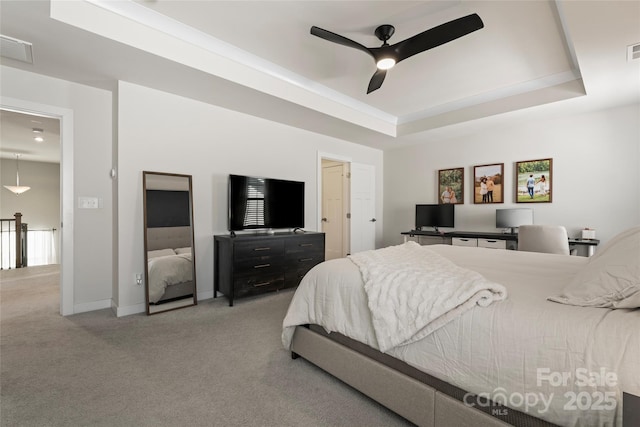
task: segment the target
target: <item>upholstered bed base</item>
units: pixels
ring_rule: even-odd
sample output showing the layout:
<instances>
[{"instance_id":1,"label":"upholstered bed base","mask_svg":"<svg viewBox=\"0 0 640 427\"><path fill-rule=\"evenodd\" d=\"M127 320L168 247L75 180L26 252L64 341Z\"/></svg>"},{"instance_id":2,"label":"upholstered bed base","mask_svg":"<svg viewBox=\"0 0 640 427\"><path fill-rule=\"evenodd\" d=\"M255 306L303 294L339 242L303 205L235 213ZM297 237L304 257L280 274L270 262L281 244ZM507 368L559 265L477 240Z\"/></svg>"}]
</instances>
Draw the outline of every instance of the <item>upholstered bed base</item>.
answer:
<instances>
[{"instance_id":1,"label":"upholstered bed base","mask_svg":"<svg viewBox=\"0 0 640 427\"><path fill-rule=\"evenodd\" d=\"M554 425L523 413L483 402L472 407L462 402L465 391L432 377L400 361L339 334L328 334L320 327L312 325L310 327L300 326L296 327L291 349L293 357L302 357L417 425L427 427L459 427L496 426L548 427ZM483 408L493 416L478 409ZM465 402L469 403L472 399L467 398Z\"/></svg>"},{"instance_id":2,"label":"upholstered bed base","mask_svg":"<svg viewBox=\"0 0 640 427\"><path fill-rule=\"evenodd\" d=\"M163 295L161 299L154 304L157 305L176 300L193 296L194 285L194 281L180 283L175 285L167 286Z\"/></svg>"}]
</instances>

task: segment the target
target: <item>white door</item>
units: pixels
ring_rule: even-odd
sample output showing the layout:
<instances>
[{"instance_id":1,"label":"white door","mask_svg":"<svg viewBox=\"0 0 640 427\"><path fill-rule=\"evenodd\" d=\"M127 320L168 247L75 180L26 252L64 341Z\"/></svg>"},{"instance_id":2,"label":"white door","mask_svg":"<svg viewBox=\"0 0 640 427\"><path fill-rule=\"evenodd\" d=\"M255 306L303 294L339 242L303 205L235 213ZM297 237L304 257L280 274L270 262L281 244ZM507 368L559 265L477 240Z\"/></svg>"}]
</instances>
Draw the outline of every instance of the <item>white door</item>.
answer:
<instances>
[{"instance_id":1,"label":"white door","mask_svg":"<svg viewBox=\"0 0 640 427\"><path fill-rule=\"evenodd\" d=\"M355 163L351 163L351 198L350 202L351 210L351 240L350 253L356 253L362 251L375 249L376 226L375 197L375 170L372 165L368 165Z\"/></svg>"},{"instance_id":2,"label":"white door","mask_svg":"<svg viewBox=\"0 0 640 427\"><path fill-rule=\"evenodd\" d=\"M344 165L332 163L330 166L323 166L322 183L322 230L325 234L325 260L344 257L345 253L343 246L343 233L344 211L343 188Z\"/></svg>"}]
</instances>

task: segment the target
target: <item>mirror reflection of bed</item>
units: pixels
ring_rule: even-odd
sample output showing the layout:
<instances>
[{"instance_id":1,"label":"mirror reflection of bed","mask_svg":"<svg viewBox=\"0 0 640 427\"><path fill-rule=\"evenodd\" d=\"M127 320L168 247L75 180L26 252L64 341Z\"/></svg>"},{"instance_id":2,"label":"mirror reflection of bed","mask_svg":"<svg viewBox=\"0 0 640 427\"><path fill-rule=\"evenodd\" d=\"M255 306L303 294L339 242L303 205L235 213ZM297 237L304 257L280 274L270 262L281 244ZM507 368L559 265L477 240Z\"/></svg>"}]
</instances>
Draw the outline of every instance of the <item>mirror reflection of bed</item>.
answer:
<instances>
[{"instance_id":1,"label":"mirror reflection of bed","mask_svg":"<svg viewBox=\"0 0 640 427\"><path fill-rule=\"evenodd\" d=\"M193 225L191 179L191 175L184 175L143 171L145 251L146 274L145 278L147 314L153 314L197 304L195 272L195 258L193 248Z\"/></svg>"}]
</instances>

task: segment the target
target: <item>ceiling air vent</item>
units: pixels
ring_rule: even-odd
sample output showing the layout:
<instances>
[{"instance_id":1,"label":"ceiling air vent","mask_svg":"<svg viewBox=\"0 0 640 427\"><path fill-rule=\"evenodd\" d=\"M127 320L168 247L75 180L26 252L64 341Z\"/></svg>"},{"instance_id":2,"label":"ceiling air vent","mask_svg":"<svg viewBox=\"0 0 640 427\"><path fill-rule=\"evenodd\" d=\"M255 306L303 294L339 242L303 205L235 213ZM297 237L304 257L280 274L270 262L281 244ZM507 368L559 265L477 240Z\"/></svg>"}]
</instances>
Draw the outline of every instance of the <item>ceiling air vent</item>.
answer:
<instances>
[{"instance_id":1,"label":"ceiling air vent","mask_svg":"<svg viewBox=\"0 0 640 427\"><path fill-rule=\"evenodd\" d=\"M9 37L4 35L0 35L0 56L33 64L32 48L32 44L24 41Z\"/></svg>"},{"instance_id":2,"label":"ceiling air vent","mask_svg":"<svg viewBox=\"0 0 640 427\"><path fill-rule=\"evenodd\" d=\"M628 46L627 51L627 61L630 62L640 60L640 43L636 43L636 44Z\"/></svg>"}]
</instances>

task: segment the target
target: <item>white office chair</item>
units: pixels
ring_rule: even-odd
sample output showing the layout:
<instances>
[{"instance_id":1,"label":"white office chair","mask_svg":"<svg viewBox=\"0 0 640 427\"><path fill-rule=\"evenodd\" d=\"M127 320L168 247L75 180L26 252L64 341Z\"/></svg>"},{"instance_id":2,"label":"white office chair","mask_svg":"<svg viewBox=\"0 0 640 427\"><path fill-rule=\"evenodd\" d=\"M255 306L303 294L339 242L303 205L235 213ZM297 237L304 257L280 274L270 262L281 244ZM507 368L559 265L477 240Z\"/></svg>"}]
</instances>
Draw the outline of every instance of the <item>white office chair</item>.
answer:
<instances>
[{"instance_id":1,"label":"white office chair","mask_svg":"<svg viewBox=\"0 0 640 427\"><path fill-rule=\"evenodd\" d=\"M522 225L519 227L518 240L518 250L523 251L570 255L568 237L565 227L552 225Z\"/></svg>"}]
</instances>

